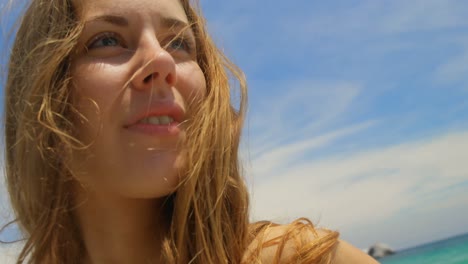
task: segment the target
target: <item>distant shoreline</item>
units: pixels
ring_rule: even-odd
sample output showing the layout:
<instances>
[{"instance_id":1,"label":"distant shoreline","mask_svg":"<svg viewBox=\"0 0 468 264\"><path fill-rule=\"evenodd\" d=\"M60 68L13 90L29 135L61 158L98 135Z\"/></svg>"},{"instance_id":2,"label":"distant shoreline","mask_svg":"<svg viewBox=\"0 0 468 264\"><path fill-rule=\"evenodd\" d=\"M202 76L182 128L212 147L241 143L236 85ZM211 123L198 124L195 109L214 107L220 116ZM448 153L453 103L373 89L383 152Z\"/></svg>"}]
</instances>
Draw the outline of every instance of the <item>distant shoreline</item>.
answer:
<instances>
[{"instance_id":1,"label":"distant shoreline","mask_svg":"<svg viewBox=\"0 0 468 264\"><path fill-rule=\"evenodd\" d=\"M400 253L403 252L420 248L433 244L442 242L458 238L468 237L468 232L448 237L427 242L425 242L421 244L416 245L403 248L397 248L395 249L396 253Z\"/></svg>"}]
</instances>

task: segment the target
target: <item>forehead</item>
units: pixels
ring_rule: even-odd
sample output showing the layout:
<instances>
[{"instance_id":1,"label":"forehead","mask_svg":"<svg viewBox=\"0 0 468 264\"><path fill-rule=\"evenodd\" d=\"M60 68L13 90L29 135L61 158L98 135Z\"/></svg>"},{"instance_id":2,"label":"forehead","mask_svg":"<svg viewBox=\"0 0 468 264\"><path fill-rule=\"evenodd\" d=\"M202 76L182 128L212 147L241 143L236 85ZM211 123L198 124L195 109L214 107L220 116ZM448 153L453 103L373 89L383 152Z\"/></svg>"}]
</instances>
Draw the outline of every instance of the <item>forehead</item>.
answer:
<instances>
[{"instance_id":1,"label":"forehead","mask_svg":"<svg viewBox=\"0 0 468 264\"><path fill-rule=\"evenodd\" d=\"M140 19L156 19L159 17L170 17L188 23L188 20L184 10L179 0L79 0L81 8L81 19L85 21L92 19L92 18L107 14L116 14L126 16L134 16Z\"/></svg>"}]
</instances>

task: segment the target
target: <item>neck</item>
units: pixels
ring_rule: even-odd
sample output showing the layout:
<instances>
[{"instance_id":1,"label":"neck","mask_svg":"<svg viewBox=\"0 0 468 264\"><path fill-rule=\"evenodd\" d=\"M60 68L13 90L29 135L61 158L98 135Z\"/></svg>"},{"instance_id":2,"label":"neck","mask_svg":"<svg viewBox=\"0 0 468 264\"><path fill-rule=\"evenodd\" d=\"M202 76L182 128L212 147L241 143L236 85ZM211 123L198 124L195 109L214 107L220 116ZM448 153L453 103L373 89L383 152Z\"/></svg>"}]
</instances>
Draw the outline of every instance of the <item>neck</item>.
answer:
<instances>
[{"instance_id":1,"label":"neck","mask_svg":"<svg viewBox=\"0 0 468 264\"><path fill-rule=\"evenodd\" d=\"M119 197L109 197L109 195L105 195L87 192L84 201L77 207L77 216L81 230L83 240L86 251L85 258L85 264L130 263L158 263L161 255L161 246L164 233L167 229L162 212L162 204L163 200L137 199L131 199Z\"/></svg>"}]
</instances>

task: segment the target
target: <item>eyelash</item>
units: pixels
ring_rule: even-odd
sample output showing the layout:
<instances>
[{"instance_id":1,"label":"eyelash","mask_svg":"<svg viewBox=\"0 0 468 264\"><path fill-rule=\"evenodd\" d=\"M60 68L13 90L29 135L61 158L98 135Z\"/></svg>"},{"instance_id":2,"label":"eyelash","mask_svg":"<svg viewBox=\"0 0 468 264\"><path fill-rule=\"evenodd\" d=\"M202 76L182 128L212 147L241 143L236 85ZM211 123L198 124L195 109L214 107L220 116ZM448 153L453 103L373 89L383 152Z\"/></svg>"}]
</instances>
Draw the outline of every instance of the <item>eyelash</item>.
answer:
<instances>
[{"instance_id":1,"label":"eyelash","mask_svg":"<svg viewBox=\"0 0 468 264\"><path fill-rule=\"evenodd\" d=\"M101 41L106 39L115 38L113 39L117 40L117 44L121 46L122 48L126 48L126 46L123 42L122 38L117 34L112 32L105 32L99 34L92 39L87 46L88 50L92 49L110 47L116 47L114 46L104 46L106 45L99 46L95 46L98 41Z\"/></svg>"},{"instance_id":2,"label":"eyelash","mask_svg":"<svg viewBox=\"0 0 468 264\"><path fill-rule=\"evenodd\" d=\"M105 32L99 34L92 39L87 46L88 51L89 50L98 48L113 47L121 46L123 48L127 48L123 40L117 33L111 32ZM167 49L172 47L174 51L178 51L181 48L190 54L194 51L194 47L195 45L193 40L188 37L182 36L176 37L178 36L174 36L168 39L171 39L165 47ZM116 40L115 46L111 46L103 45L96 46L96 42L97 43L106 39L109 39L112 38ZM174 43L177 44L177 48L173 48Z\"/></svg>"},{"instance_id":3,"label":"eyelash","mask_svg":"<svg viewBox=\"0 0 468 264\"><path fill-rule=\"evenodd\" d=\"M176 38L170 40L166 46L168 48L175 44L177 48L174 48L175 51L179 50L181 48L187 52L187 53L191 54L193 51L194 44L192 40L189 38L182 36L178 37L174 37Z\"/></svg>"}]
</instances>

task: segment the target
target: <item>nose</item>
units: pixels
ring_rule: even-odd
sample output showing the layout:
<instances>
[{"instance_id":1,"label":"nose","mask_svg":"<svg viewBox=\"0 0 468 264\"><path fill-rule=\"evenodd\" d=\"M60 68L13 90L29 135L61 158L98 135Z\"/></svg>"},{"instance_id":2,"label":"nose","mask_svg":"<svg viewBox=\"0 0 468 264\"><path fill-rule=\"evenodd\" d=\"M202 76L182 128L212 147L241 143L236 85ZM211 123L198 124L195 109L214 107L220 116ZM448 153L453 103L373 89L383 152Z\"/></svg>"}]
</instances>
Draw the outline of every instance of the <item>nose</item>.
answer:
<instances>
[{"instance_id":1,"label":"nose","mask_svg":"<svg viewBox=\"0 0 468 264\"><path fill-rule=\"evenodd\" d=\"M172 55L157 43L154 43L145 48L141 48L137 53L139 53L138 58L140 67L136 71L131 81L132 88L139 90L154 89L160 91L169 89L175 85L177 81L176 70L176 64Z\"/></svg>"}]
</instances>

